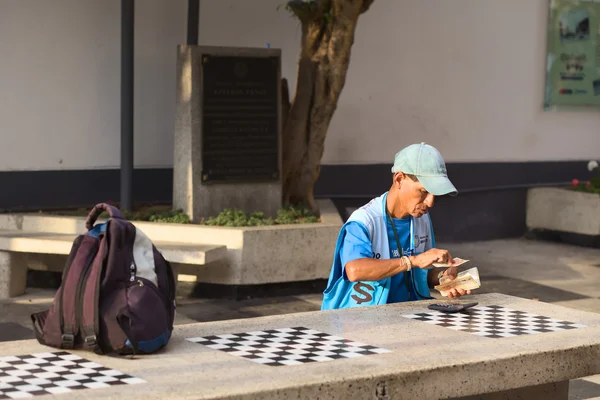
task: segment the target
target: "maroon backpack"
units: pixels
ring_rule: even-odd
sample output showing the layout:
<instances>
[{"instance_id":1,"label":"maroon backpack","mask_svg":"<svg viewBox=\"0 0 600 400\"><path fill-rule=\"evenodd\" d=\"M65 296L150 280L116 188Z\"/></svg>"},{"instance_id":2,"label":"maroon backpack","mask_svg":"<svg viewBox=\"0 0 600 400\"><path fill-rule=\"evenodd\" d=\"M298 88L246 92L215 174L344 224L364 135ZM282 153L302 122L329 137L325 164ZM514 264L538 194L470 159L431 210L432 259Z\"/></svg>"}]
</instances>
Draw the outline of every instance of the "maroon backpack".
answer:
<instances>
[{"instance_id":1,"label":"maroon backpack","mask_svg":"<svg viewBox=\"0 0 600 400\"><path fill-rule=\"evenodd\" d=\"M145 354L152 353L166 346L172 334L175 312L175 281L172 268L146 235L125 219L118 208L102 203L95 206L88 215L86 222L87 233L80 235L75 239L63 272L61 285L50 309L31 315L37 340L42 344L61 349L90 349L99 354L115 353L120 354ZM94 226L95 221L103 211L109 211L108 222Z\"/></svg>"}]
</instances>

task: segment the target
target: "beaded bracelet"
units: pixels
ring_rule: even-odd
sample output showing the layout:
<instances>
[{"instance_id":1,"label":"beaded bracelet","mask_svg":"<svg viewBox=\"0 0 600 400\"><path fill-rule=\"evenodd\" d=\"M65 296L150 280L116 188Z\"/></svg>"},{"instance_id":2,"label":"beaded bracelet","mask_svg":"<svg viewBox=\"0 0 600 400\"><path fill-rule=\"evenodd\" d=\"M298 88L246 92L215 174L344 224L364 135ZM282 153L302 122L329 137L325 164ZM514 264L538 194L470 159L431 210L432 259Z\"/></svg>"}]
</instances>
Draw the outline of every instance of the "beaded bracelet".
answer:
<instances>
[{"instance_id":1,"label":"beaded bracelet","mask_svg":"<svg viewBox=\"0 0 600 400\"><path fill-rule=\"evenodd\" d=\"M407 272L408 272L412 269L412 265L409 258L405 256L404 255L401 259L404 266L405 265L407 268Z\"/></svg>"}]
</instances>

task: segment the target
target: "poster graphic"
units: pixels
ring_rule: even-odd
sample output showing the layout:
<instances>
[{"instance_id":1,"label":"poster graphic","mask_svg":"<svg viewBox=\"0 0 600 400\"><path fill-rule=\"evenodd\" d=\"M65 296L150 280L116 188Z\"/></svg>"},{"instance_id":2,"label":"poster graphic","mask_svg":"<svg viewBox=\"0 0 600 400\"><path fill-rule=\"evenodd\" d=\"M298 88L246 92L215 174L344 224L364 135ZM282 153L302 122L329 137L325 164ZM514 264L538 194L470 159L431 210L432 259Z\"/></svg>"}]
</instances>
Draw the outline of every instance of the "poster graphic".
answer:
<instances>
[{"instance_id":1,"label":"poster graphic","mask_svg":"<svg viewBox=\"0 0 600 400\"><path fill-rule=\"evenodd\" d=\"M548 33L547 74L545 101L546 108L554 106L596 106L600 104L600 0L549 0L550 9Z\"/></svg>"}]
</instances>

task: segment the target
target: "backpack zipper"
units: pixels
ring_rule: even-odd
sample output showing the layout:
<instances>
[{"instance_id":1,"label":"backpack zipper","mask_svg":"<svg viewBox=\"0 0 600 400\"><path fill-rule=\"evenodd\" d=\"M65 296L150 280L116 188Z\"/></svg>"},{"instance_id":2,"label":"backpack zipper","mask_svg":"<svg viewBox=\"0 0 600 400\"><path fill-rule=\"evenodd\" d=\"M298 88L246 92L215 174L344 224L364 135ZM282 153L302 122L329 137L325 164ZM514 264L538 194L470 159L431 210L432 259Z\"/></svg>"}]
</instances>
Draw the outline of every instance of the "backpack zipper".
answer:
<instances>
[{"instance_id":1,"label":"backpack zipper","mask_svg":"<svg viewBox=\"0 0 600 400\"><path fill-rule=\"evenodd\" d=\"M136 281L132 282L131 286L145 287L146 285L152 291L160 298L163 303L167 303L166 306L168 303L168 299L165 299L164 295L156 285L151 281L145 278L141 277L136 277Z\"/></svg>"},{"instance_id":2,"label":"backpack zipper","mask_svg":"<svg viewBox=\"0 0 600 400\"><path fill-rule=\"evenodd\" d=\"M174 311L173 304L170 299L166 298L160 288L151 281L145 278L141 277L137 277L137 282L133 282L130 284L134 285L137 283L137 287L147 287L156 294L166 308L168 319L169 317L169 328L172 329L172 323L174 319Z\"/></svg>"}]
</instances>

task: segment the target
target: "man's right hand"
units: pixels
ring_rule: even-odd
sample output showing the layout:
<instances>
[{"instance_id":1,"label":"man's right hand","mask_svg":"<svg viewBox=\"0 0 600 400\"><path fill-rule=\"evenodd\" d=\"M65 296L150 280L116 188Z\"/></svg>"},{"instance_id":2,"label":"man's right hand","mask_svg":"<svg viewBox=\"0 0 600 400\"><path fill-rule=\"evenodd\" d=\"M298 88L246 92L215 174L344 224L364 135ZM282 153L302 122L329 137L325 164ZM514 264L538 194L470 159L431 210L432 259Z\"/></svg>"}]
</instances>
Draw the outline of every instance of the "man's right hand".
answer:
<instances>
[{"instance_id":1,"label":"man's right hand","mask_svg":"<svg viewBox=\"0 0 600 400\"><path fill-rule=\"evenodd\" d=\"M413 256L411 260L412 265L424 269L429 269L433 268L433 263L442 263L452 265L453 261L453 258L448 250L434 248L427 251L416 256Z\"/></svg>"}]
</instances>

